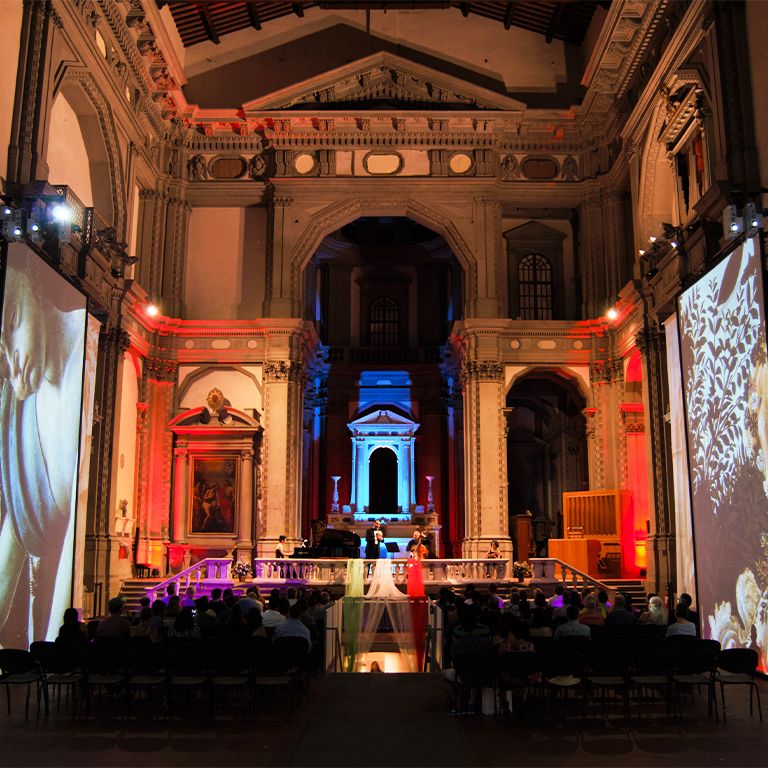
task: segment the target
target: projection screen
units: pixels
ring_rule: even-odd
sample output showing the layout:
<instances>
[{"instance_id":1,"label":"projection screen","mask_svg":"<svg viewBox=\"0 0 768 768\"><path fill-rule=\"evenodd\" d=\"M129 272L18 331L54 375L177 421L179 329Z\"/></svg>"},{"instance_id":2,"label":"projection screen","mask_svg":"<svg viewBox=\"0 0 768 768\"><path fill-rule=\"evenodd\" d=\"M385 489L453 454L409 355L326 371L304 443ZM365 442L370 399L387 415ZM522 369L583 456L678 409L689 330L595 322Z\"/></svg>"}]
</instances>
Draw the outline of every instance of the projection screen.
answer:
<instances>
[{"instance_id":1,"label":"projection screen","mask_svg":"<svg viewBox=\"0 0 768 768\"><path fill-rule=\"evenodd\" d=\"M8 244L0 333L0 646L26 648L32 640L55 639L65 609L71 605L74 543L86 325L86 298L25 244Z\"/></svg>"},{"instance_id":2,"label":"projection screen","mask_svg":"<svg viewBox=\"0 0 768 768\"><path fill-rule=\"evenodd\" d=\"M766 351L762 277L759 242L750 238L679 297L680 346L686 414L698 604L703 636L719 640L723 647L753 647L759 651L762 669L768 669L768 406L768 359Z\"/></svg>"}]
</instances>

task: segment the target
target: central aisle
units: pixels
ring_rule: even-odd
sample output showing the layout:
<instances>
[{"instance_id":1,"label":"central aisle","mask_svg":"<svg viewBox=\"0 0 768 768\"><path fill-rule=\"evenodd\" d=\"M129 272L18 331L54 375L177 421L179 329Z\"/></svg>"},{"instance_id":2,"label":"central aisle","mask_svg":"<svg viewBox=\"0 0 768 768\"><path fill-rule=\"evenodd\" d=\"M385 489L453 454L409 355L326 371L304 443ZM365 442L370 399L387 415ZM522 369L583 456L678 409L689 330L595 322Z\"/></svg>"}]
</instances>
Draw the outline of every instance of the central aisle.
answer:
<instances>
[{"instance_id":1,"label":"central aisle","mask_svg":"<svg viewBox=\"0 0 768 768\"><path fill-rule=\"evenodd\" d=\"M447 682L440 675L422 674L361 674L331 674L318 681L302 715L307 724L286 763L292 766L415 766L432 765L455 766L472 764L472 755L462 728L456 727L456 720L445 715L450 706Z\"/></svg>"}]
</instances>

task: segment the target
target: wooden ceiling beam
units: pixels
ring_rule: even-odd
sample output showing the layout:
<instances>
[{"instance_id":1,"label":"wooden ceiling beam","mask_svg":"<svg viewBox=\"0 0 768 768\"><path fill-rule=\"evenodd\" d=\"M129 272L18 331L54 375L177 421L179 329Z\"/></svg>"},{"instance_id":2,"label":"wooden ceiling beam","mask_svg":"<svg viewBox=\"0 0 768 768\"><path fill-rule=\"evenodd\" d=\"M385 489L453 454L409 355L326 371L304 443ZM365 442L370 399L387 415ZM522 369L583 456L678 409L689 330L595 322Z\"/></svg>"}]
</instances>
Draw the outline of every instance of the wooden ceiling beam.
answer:
<instances>
[{"instance_id":1,"label":"wooden ceiling beam","mask_svg":"<svg viewBox=\"0 0 768 768\"><path fill-rule=\"evenodd\" d=\"M555 8L551 18L545 35L545 39L548 44L552 42L557 31L558 26L565 10L565 2L558 2Z\"/></svg>"},{"instance_id":2,"label":"wooden ceiling beam","mask_svg":"<svg viewBox=\"0 0 768 768\"><path fill-rule=\"evenodd\" d=\"M199 16L209 40L210 40L216 44L220 44L220 39L207 4L204 2L198 4Z\"/></svg>"},{"instance_id":3,"label":"wooden ceiling beam","mask_svg":"<svg viewBox=\"0 0 768 768\"><path fill-rule=\"evenodd\" d=\"M507 2L506 8L503 21L504 26L505 30L509 30L512 24L512 20L514 13L516 2Z\"/></svg>"},{"instance_id":4,"label":"wooden ceiling beam","mask_svg":"<svg viewBox=\"0 0 768 768\"><path fill-rule=\"evenodd\" d=\"M254 0L248 0L247 5L248 18L251 26L257 30L261 30L262 28L256 1Z\"/></svg>"}]
</instances>

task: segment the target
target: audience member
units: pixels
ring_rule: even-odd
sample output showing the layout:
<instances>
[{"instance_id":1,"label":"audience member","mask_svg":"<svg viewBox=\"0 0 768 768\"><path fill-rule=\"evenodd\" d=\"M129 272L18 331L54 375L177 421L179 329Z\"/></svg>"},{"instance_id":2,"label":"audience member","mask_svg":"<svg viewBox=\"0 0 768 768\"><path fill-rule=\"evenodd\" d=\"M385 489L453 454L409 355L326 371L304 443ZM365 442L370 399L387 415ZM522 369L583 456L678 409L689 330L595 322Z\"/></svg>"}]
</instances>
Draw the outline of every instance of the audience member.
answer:
<instances>
[{"instance_id":1,"label":"audience member","mask_svg":"<svg viewBox=\"0 0 768 768\"><path fill-rule=\"evenodd\" d=\"M166 594L164 598L163 598L165 603L168 604L171 598L176 596L176 584L172 582L167 585L166 590Z\"/></svg>"},{"instance_id":2,"label":"audience member","mask_svg":"<svg viewBox=\"0 0 768 768\"><path fill-rule=\"evenodd\" d=\"M192 639L200 637L200 628L196 625L192 607L183 607L179 612L174 622L173 626L168 630L168 639Z\"/></svg>"},{"instance_id":3,"label":"audience member","mask_svg":"<svg viewBox=\"0 0 768 768\"><path fill-rule=\"evenodd\" d=\"M252 610L248 613L246 625L248 632L251 637L257 638L265 641L268 639L267 634L262 621L262 610Z\"/></svg>"},{"instance_id":4,"label":"audience member","mask_svg":"<svg viewBox=\"0 0 768 768\"><path fill-rule=\"evenodd\" d=\"M579 610L576 605L569 605L566 610L567 621L556 629L554 635L555 641L565 637L571 637L576 636L591 639L591 634L589 626L579 622Z\"/></svg>"},{"instance_id":5,"label":"audience member","mask_svg":"<svg viewBox=\"0 0 768 768\"><path fill-rule=\"evenodd\" d=\"M196 616L196 622L202 633L214 631L220 627L220 622L216 613L211 606L207 596L202 596L197 599L195 604Z\"/></svg>"},{"instance_id":6,"label":"audience member","mask_svg":"<svg viewBox=\"0 0 768 768\"><path fill-rule=\"evenodd\" d=\"M692 603L693 601L691 595L687 593L681 593L678 598L678 602L686 606L688 610L688 619L696 628L698 634L700 629L699 624L699 613L692 609Z\"/></svg>"},{"instance_id":7,"label":"audience member","mask_svg":"<svg viewBox=\"0 0 768 768\"><path fill-rule=\"evenodd\" d=\"M214 612L218 617L224 607L224 603L222 599L222 590L219 588L214 588L211 592L211 596L209 606Z\"/></svg>"},{"instance_id":8,"label":"audience member","mask_svg":"<svg viewBox=\"0 0 768 768\"><path fill-rule=\"evenodd\" d=\"M152 614L152 609L148 607L143 607L140 613L139 623L131 627L130 637L135 638L140 637L149 638L152 628L151 624Z\"/></svg>"},{"instance_id":9,"label":"audience member","mask_svg":"<svg viewBox=\"0 0 768 768\"><path fill-rule=\"evenodd\" d=\"M549 604L553 609L558 608L563 606L564 602L563 593L564 595L564 589L562 584L556 584L554 594L549 600Z\"/></svg>"},{"instance_id":10,"label":"audience member","mask_svg":"<svg viewBox=\"0 0 768 768\"><path fill-rule=\"evenodd\" d=\"M498 588L497 584L493 583L488 586L488 594L486 602L486 606L490 602L495 602L499 610L503 610L504 606L504 600L498 596Z\"/></svg>"},{"instance_id":11,"label":"audience member","mask_svg":"<svg viewBox=\"0 0 768 768\"><path fill-rule=\"evenodd\" d=\"M63 640L82 639L87 637L86 625L79 620L79 614L76 608L68 608L64 611L63 618L63 622L59 630L58 637Z\"/></svg>"},{"instance_id":12,"label":"audience member","mask_svg":"<svg viewBox=\"0 0 768 768\"><path fill-rule=\"evenodd\" d=\"M681 636L697 637L696 626L688 619L688 610L684 602L679 602L675 610L675 623L669 625L666 631L666 638Z\"/></svg>"},{"instance_id":13,"label":"audience member","mask_svg":"<svg viewBox=\"0 0 768 768\"><path fill-rule=\"evenodd\" d=\"M310 652L312 648L312 641L309 628L301 621L302 606L297 603L289 607L289 616L276 626L273 637L273 641L289 637L299 637L305 639L307 644L307 651Z\"/></svg>"},{"instance_id":14,"label":"audience member","mask_svg":"<svg viewBox=\"0 0 768 768\"><path fill-rule=\"evenodd\" d=\"M122 597L115 597L110 600L108 604L109 615L100 621L97 628L97 638L113 638L118 639L125 638L129 638L131 633L131 625L129 620L121 615L124 603Z\"/></svg>"},{"instance_id":15,"label":"audience member","mask_svg":"<svg viewBox=\"0 0 768 768\"><path fill-rule=\"evenodd\" d=\"M481 701L481 687L472 678L461 680L461 668L466 664L471 664L471 660L491 651L493 647L486 627L477 623L476 612L469 606L463 606L460 611L460 619L459 626L455 629L451 652L452 666L457 670L459 687L459 697L456 713L461 714L474 713L478 711Z\"/></svg>"},{"instance_id":16,"label":"audience member","mask_svg":"<svg viewBox=\"0 0 768 768\"><path fill-rule=\"evenodd\" d=\"M648 601L648 609L639 616L638 621L639 624L653 624L663 626L667 624L667 614L664 608L662 599L655 595L651 595Z\"/></svg>"},{"instance_id":17,"label":"audience member","mask_svg":"<svg viewBox=\"0 0 768 768\"><path fill-rule=\"evenodd\" d=\"M195 591L194 587L190 586L186 588L186 589L181 599L181 608L195 608Z\"/></svg>"},{"instance_id":18,"label":"audience member","mask_svg":"<svg viewBox=\"0 0 768 768\"><path fill-rule=\"evenodd\" d=\"M257 598L257 594L254 588L248 588L244 597L239 600L239 604L242 612L247 617L248 613L253 609L261 611L263 607L262 603Z\"/></svg>"},{"instance_id":19,"label":"audience member","mask_svg":"<svg viewBox=\"0 0 768 768\"><path fill-rule=\"evenodd\" d=\"M606 626L630 626L635 624L635 615L627 609L625 596L621 593L617 593L614 599L614 606L607 616L605 622Z\"/></svg>"},{"instance_id":20,"label":"audience member","mask_svg":"<svg viewBox=\"0 0 768 768\"><path fill-rule=\"evenodd\" d=\"M267 609L263 612L262 619L263 626L268 629L273 629L285 621L285 614L279 610L280 606L280 599L270 596L268 603Z\"/></svg>"},{"instance_id":21,"label":"audience member","mask_svg":"<svg viewBox=\"0 0 768 768\"><path fill-rule=\"evenodd\" d=\"M588 593L585 598L585 607L579 613L579 622L583 624L601 626L605 623L606 614L604 608L599 604L597 596L593 593Z\"/></svg>"},{"instance_id":22,"label":"audience member","mask_svg":"<svg viewBox=\"0 0 768 768\"><path fill-rule=\"evenodd\" d=\"M245 619L238 603L233 602L226 625L223 628L224 635L233 639L249 638L248 628Z\"/></svg>"}]
</instances>

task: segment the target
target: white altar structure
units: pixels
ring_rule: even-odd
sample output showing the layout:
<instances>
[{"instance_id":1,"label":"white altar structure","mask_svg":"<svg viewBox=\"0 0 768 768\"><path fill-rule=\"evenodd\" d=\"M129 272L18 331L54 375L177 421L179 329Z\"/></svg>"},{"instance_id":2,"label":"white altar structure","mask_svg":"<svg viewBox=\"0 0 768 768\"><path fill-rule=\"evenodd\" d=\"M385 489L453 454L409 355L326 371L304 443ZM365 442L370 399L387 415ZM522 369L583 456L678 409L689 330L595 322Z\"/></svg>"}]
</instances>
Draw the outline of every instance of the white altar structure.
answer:
<instances>
[{"instance_id":1,"label":"white altar structure","mask_svg":"<svg viewBox=\"0 0 768 768\"><path fill-rule=\"evenodd\" d=\"M371 505L371 461L375 451L384 449L394 452L397 460L397 514L387 516L391 519L410 520L416 504L415 449L415 433L421 425L388 409L379 409L347 424L352 436L352 469L350 510L358 518L368 516L368 510Z\"/></svg>"}]
</instances>

